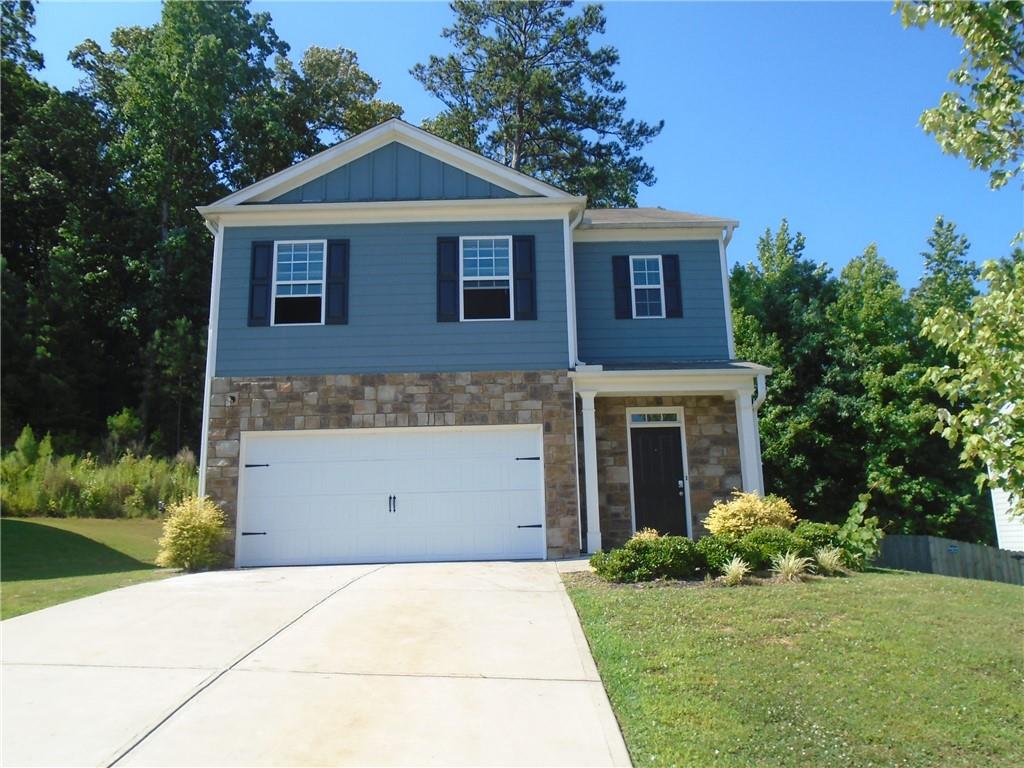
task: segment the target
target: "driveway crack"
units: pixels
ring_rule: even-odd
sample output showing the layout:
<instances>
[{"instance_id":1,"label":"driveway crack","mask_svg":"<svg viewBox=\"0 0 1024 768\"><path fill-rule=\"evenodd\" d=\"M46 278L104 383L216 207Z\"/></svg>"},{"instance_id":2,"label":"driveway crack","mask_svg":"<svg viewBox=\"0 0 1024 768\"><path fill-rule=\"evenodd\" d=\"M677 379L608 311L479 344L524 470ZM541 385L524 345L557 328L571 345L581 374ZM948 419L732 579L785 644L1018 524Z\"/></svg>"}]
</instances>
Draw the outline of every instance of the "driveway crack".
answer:
<instances>
[{"instance_id":1,"label":"driveway crack","mask_svg":"<svg viewBox=\"0 0 1024 768\"><path fill-rule=\"evenodd\" d=\"M360 575L333 590L277 629L263 640L245 652L228 665L199 685L196 689L151 727L120 752L107 764L107 768L115 766L183 708L234 668L314 610L337 594L363 579L387 567L387 565L381 565Z\"/></svg>"}]
</instances>

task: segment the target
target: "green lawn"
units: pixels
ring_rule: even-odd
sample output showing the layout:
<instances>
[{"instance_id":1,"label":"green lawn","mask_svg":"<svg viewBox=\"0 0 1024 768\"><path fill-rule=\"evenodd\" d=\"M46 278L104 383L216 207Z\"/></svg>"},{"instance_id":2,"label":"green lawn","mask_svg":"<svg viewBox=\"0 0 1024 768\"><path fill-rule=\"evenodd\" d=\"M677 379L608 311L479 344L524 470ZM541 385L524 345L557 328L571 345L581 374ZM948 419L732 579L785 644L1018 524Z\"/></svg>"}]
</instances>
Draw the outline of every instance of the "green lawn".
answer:
<instances>
[{"instance_id":1,"label":"green lawn","mask_svg":"<svg viewBox=\"0 0 1024 768\"><path fill-rule=\"evenodd\" d=\"M1004 584L901 572L874 572L795 585L751 586L737 589L609 586L588 574L571 574L565 579L636 766L1024 766L1024 588Z\"/></svg>"},{"instance_id":2,"label":"green lawn","mask_svg":"<svg viewBox=\"0 0 1024 768\"><path fill-rule=\"evenodd\" d=\"M62 519L54 518L1 518L0 526L0 618L8 618L70 600L132 584L166 577L174 572L156 568L154 562L157 550L156 541L160 534L160 520L112 520L81 518Z\"/></svg>"}]
</instances>

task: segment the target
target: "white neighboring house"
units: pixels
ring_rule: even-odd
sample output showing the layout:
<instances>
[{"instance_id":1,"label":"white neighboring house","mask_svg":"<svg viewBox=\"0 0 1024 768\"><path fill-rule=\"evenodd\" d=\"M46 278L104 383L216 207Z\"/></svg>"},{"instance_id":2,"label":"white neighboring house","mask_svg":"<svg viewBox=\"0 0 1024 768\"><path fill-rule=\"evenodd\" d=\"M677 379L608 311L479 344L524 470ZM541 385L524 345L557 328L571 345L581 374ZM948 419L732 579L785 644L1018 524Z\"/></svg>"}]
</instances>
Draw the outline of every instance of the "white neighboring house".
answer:
<instances>
[{"instance_id":1,"label":"white neighboring house","mask_svg":"<svg viewBox=\"0 0 1024 768\"><path fill-rule=\"evenodd\" d=\"M1011 517L1009 513L1010 505L1010 494L1004 490L993 488L991 494L996 528L997 544L1000 549L1024 552L1024 519L1017 517Z\"/></svg>"}]
</instances>

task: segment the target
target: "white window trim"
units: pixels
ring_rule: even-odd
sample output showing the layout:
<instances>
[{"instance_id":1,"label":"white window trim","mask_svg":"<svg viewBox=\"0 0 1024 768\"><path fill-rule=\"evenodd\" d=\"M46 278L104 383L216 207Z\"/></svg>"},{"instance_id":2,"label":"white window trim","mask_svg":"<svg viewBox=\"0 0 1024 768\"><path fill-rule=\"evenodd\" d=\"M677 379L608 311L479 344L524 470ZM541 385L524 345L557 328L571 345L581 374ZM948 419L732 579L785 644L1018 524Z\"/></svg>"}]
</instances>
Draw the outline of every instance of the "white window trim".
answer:
<instances>
[{"instance_id":1,"label":"white window trim","mask_svg":"<svg viewBox=\"0 0 1024 768\"><path fill-rule=\"evenodd\" d=\"M459 237L459 252L458 256L459 268L459 322L503 322L515 320L514 268L513 239L512 235L469 235ZM465 304L464 269L463 246L466 239L478 240L482 239L497 240L505 239L508 243L509 261L509 318L466 318L464 314ZM488 278L470 278L471 280ZM504 279L502 278L489 278L491 279Z\"/></svg>"},{"instance_id":2,"label":"white window trim","mask_svg":"<svg viewBox=\"0 0 1024 768\"><path fill-rule=\"evenodd\" d=\"M662 255L630 255L630 283L631 305L632 315L634 319L664 319L666 316L664 281L664 273ZM657 259L659 264L659 284L656 286L647 285L643 286L634 286L634 261L640 259ZM661 315L652 315L638 316L636 309L636 289L649 289L657 287L661 296Z\"/></svg>"},{"instance_id":3,"label":"white window trim","mask_svg":"<svg viewBox=\"0 0 1024 768\"><path fill-rule=\"evenodd\" d=\"M626 428L627 458L629 473L631 521L633 534L637 531L637 525L632 450L631 430L660 427L672 428L677 426L680 431L683 481L684 482L683 511L685 518L687 537L693 541L693 526L690 495L688 456L685 429L685 412L683 406L670 406L666 407L639 407L626 409ZM648 413L675 413L678 419L673 422L632 423L633 414L646 414Z\"/></svg>"},{"instance_id":4,"label":"white window trim","mask_svg":"<svg viewBox=\"0 0 1024 768\"><path fill-rule=\"evenodd\" d=\"M326 269L328 257L326 239L303 239L301 240L286 240L274 241L274 254L272 266L271 309L270 326L275 327L296 327L319 326L325 325L326 293ZM276 291L278 284L277 273L278 249L280 245L298 245L301 244L323 244L323 265L320 279L321 289L321 314L320 321L316 323L276 323ZM309 283L318 282L315 280L308 279L299 281L284 281L280 284Z\"/></svg>"}]
</instances>

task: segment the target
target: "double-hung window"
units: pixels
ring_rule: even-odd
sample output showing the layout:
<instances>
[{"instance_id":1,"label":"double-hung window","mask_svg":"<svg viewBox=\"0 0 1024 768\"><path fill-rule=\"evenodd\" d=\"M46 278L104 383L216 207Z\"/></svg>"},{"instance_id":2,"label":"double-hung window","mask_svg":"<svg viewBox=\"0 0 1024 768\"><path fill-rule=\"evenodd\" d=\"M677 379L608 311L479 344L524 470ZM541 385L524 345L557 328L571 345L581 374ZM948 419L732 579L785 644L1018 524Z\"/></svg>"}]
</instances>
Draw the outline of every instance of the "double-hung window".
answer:
<instances>
[{"instance_id":1,"label":"double-hung window","mask_svg":"<svg viewBox=\"0 0 1024 768\"><path fill-rule=\"evenodd\" d=\"M511 268L512 236L495 237L460 237L460 276L462 300L461 305L461 320L509 320L513 318L513 285Z\"/></svg>"},{"instance_id":2,"label":"double-hung window","mask_svg":"<svg viewBox=\"0 0 1024 768\"><path fill-rule=\"evenodd\" d=\"M271 325L283 325L324 324L324 293L326 240L308 241L279 241L275 243L273 295Z\"/></svg>"},{"instance_id":3,"label":"double-hung window","mask_svg":"<svg viewBox=\"0 0 1024 768\"><path fill-rule=\"evenodd\" d=\"M630 265L632 313L633 318L665 318L664 286L661 256L654 256L630 256Z\"/></svg>"}]
</instances>

